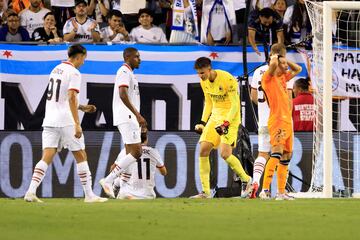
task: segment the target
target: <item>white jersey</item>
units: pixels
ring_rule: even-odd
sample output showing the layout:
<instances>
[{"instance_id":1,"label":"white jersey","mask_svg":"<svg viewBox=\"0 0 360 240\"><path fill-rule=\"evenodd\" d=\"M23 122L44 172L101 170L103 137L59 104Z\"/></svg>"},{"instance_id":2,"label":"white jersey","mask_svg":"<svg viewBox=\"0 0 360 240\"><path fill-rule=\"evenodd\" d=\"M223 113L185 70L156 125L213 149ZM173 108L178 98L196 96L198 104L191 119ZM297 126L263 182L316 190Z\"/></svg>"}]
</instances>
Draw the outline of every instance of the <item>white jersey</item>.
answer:
<instances>
[{"instance_id":1,"label":"white jersey","mask_svg":"<svg viewBox=\"0 0 360 240\"><path fill-rule=\"evenodd\" d=\"M124 86L128 88L128 96L130 101L137 111L140 111L140 95L138 82L132 70L128 64L124 64L118 69L117 73L114 86L112 107L113 109L113 125L116 126L120 125L121 123L125 123L131 121L137 121L135 116L130 110L123 102L120 98L119 91L120 86Z\"/></svg>"},{"instance_id":2,"label":"white jersey","mask_svg":"<svg viewBox=\"0 0 360 240\"><path fill-rule=\"evenodd\" d=\"M120 191L121 195L129 194L138 198L155 198L156 196L154 191L155 183L155 177L156 169L164 166L163 162L158 151L152 147L146 146L142 146L142 154L140 158L135 163L131 164L121 176L121 180ZM118 159L120 159L126 155L125 150L123 148Z\"/></svg>"},{"instance_id":3,"label":"white jersey","mask_svg":"<svg viewBox=\"0 0 360 240\"><path fill-rule=\"evenodd\" d=\"M59 7L74 7L75 5L75 0L50 0L51 6L54 7L52 6Z\"/></svg>"},{"instance_id":4,"label":"white jersey","mask_svg":"<svg viewBox=\"0 0 360 240\"><path fill-rule=\"evenodd\" d=\"M73 17L66 21L66 22L63 28L63 33L64 35L70 33L74 28L72 22L73 18L75 20L78 25L78 29L74 38L73 42L91 42L93 41L91 31L89 31L89 29L93 23L96 23L95 31L100 33L99 26L96 22L96 21L90 18L87 18L85 22L82 24L78 23L75 17Z\"/></svg>"},{"instance_id":5,"label":"white jersey","mask_svg":"<svg viewBox=\"0 0 360 240\"><path fill-rule=\"evenodd\" d=\"M162 29L156 26L153 26L149 29L144 29L141 25L133 29L130 33L130 37L132 41L143 43L167 43L167 40L165 35Z\"/></svg>"},{"instance_id":6,"label":"white jersey","mask_svg":"<svg viewBox=\"0 0 360 240\"><path fill-rule=\"evenodd\" d=\"M268 120L270 112L270 109L267 102L265 98L265 95L263 90L261 87L261 81L263 74L267 71L269 67L267 64L256 69L253 75L251 83L251 88L255 89L257 90L258 102L258 118L259 122L258 123L258 127L267 127L268 125ZM294 81L292 80L288 81L287 84L287 89L292 90Z\"/></svg>"},{"instance_id":7,"label":"white jersey","mask_svg":"<svg viewBox=\"0 0 360 240\"><path fill-rule=\"evenodd\" d=\"M44 16L51 11L45 8L43 8L38 12L36 13L31 11L28 9L23 10L20 14L21 24L29 33L30 36L32 36L32 34L36 28L43 27L44 19L43 20Z\"/></svg>"},{"instance_id":8,"label":"white jersey","mask_svg":"<svg viewBox=\"0 0 360 240\"><path fill-rule=\"evenodd\" d=\"M70 108L69 104L68 95L68 91L71 89L79 92L81 83L81 75L78 69L75 68L72 63L68 62L63 62L55 67L52 71L49 77L49 83L47 91L47 99L46 104L45 117L43 121L43 127L63 127L71 125L75 125Z\"/></svg>"},{"instance_id":9,"label":"white jersey","mask_svg":"<svg viewBox=\"0 0 360 240\"><path fill-rule=\"evenodd\" d=\"M102 41L107 42L111 41L112 42L121 42L126 41L125 38L123 34L119 33L111 40L110 39L110 35L111 37L114 33L110 26L108 26L101 29L101 35Z\"/></svg>"}]
</instances>

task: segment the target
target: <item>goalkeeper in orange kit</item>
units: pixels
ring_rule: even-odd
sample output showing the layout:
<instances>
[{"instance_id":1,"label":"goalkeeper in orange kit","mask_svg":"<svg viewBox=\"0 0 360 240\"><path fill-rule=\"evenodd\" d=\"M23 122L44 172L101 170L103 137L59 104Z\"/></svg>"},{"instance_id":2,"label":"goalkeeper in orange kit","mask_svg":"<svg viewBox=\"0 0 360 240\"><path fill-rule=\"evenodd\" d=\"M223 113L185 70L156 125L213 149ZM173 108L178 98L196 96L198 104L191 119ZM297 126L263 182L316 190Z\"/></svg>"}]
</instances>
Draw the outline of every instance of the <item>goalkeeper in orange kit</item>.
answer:
<instances>
[{"instance_id":1,"label":"goalkeeper in orange kit","mask_svg":"<svg viewBox=\"0 0 360 240\"><path fill-rule=\"evenodd\" d=\"M204 107L202 115L201 122L195 126L195 130L201 134L200 141L200 153L199 162L200 178L202 186L202 192L190 198L211 198L209 177L210 173L210 167L209 156L212 149L219 148L221 157L225 160L230 167L240 178L242 182L248 182L247 188L251 187L251 177L246 174L239 160L232 153L233 148L235 147L238 133L238 128L241 121L240 112L240 99L238 90L238 82L231 74L225 71L212 69L211 60L205 57L196 59L194 68L196 69L198 75L201 79L200 84L204 94Z\"/></svg>"}]
</instances>

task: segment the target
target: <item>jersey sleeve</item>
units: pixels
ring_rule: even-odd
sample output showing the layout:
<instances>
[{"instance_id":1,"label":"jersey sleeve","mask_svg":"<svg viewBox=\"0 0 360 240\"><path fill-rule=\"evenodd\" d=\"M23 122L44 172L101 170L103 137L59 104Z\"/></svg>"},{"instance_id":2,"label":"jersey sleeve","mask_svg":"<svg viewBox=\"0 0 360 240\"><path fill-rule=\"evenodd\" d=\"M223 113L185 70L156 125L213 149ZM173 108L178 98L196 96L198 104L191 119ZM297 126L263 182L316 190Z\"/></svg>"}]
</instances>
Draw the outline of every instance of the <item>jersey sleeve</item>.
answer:
<instances>
[{"instance_id":1,"label":"jersey sleeve","mask_svg":"<svg viewBox=\"0 0 360 240\"><path fill-rule=\"evenodd\" d=\"M64 24L63 31L63 35L70 33L73 29L73 26L71 22L72 18L71 18Z\"/></svg>"},{"instance_id":2,"label":"jersey sleeve","mask_svg":"<svg viewBox=\"0 0 360 240\"><path fill-rule=\"evenodd\" d=\"M116 78L116 84L118 88L121 87L129 87L130 83L130 74L128 70L123 67L118 71Z\"/></svg>"},{"instance_id":3,"label":"jersey sleeve","mask_svg":"<svg viewBox=\"0 0 360 240\"><path fill-rule=\"evenodd\" d=\"M206 122L207 122L211 114L212 110L212 101L210 97L206 91L204 91L204 88L202 80L200 80L200 84L203 91L204 97L204 104L203 111L201 119L201 121Z\"/></svg>"},{"instance_id":4,"label":"jersey sleeve","mask_svg":"<svg viewBox=\"0 0 360 240\"><path fill-rule=\"evenodd\" d=\"M81 85L81 76L79 72L77 71L73 71L75 72L70 73L70 80L68 90L74 90L79 93Z\"/></svg>"},{"instance_id":5,"label":"jersey sleeve","mask_svg":"<svg viewBox=\"0 0 360 240\"><path fill-rule=\"evenodd\" d=\"M153 148L151 148L151 156L156 163L156 167L159 168L163 167L164 165L164 164L163 160L162 160L160 155L158 151L159 150L157 150Z\"/></svg>"},{"instance_id":6,"label":"jersey sleeve","mask_svg":"<svg viewBox=\"0 0 360 240\"><path fill-rule=\"evenodd\" d=\"M240 101L239 96L239 92L237 80L232 76L231 77L228 81L227 91L229 98L231 102L231 107L227 115L225 120L230 121L233 119L234 119L235 115L237 114L240 107L239 105Z\"/></svg>"}]
</instances>

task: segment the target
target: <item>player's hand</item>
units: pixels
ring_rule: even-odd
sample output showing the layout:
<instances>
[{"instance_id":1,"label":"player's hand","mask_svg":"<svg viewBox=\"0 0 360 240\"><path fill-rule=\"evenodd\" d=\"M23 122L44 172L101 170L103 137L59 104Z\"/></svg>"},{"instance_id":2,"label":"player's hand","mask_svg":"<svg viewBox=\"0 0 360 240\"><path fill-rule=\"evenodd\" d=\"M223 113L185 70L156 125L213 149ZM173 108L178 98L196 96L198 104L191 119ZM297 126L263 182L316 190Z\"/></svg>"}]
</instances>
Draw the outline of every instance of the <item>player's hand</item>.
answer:
<instances>
[{"instance_id":1,"label":"player's hand","mask_svg":"<svg viewBox=\"0 0 360 240\"><path fill-rule=\"evenodd\" d=\"M223 123L224 124L218 125L220 126L215 127L216 132L220 135L226 135L228 133L228 129L230 124L229 122L225 120Z\"/></svg>"},{"instance_id":2,"label":"player's hand","mask_svg":"<svg viewBox=\"0 0 360 240\"><path fill-rule=\"evenodd\" d=\"M80 138L82 135L82 129L80 125L81 124L76 124L75 127L75 135L73 135L77 138Z\"/></svg>"},{"instance_id":3,"label":"player's hand","mask_svg":"<svg viewBox=\"0 0 360 240\"><path fill-rule=\"evenodd\" d=\"M82 111L86 113L93 113L97 111L95 110L97 110L95 105L81 105L83 106L79 109Z\"/></svg>"},{"instance_id":4,"label":"player's hand","mask_svg":"<svg viewBox=\"0 0 360 240\"><path fill-rule=\"evenodd\" d=\"M195 127L195 132L199 134L202 134L204 128L206 124L205 122L201 121L199 122L201 123L196 124Z\"/></svg>"},{"instance_id":5,"label":"player's hand","mask_svg":"<svg viewBox=\"0 0 360 240\"><path fill-rule=\"evenodd\" d=\"M137 114L136 117L138 122L140 126L141 128L142 126L142 128L147 126L147 123L145 119L139 114Z\"/></svg>"}]
</instances>

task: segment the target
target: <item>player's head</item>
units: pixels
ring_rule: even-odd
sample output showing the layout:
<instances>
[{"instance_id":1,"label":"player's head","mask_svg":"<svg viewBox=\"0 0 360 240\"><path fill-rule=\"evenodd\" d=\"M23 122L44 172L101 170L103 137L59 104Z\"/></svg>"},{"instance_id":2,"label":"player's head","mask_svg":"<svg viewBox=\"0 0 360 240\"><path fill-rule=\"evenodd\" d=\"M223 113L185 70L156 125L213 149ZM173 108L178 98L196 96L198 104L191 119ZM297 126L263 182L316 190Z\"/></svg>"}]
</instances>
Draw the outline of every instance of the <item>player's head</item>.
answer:
<instances>
[{"instance_id":1,"label":"player's head","mask_svg":"<svg viewBox=\"0 0 360 240\"><path fill-rule=\"evenodd\" d=\"M143 144L147 144L147 139L148 141L147 135L147 131L148 133L147 127L141 127L141 143Z\"/></svg>"},{"instance_id":2,"label":"player's head","mask_svg":"<svg viewBox=\"0 0 360 240\"><path fill-rule=\"evenodd\" d=\"M288 70L288 66L287 59L284 57L279 55L279 59L278 57L279 61L278 68L280 72L280 73L284 73Z\"/></svg>"},{"instance_id":3,"label":"player's head","mask_svg":"<svg viewBox=\"0 0 360 240\"><path fill-rule=\"evenodd\" d=\"M297 96L299 93L304 92L308 92L309 90L310 83L310 79L308 78L300 78L296 80L293 87L293 91L295 96Z\"/></svg>"},{"instance_id":4,"label":"player's head","mask_svg":"<svg viewBox=\"0 0 360 240\"><path fill-rule=\"evenodd\" d=\"M69 61L73 63L76 68L78 68L82 65L84 64L85 59L87 55L87 51L85 47L79 44L74 44L68 48L68 55Z\"/></svg>"},{"instance_id":5,"label":"player's head","mask_svg":"<svg viewBox=\"0 0 360 240\"><path fill-rule=\"evenodd\" d=\"M141 62L139 53L137 49L132 47L129 47L125 49L124 48L123 55L124 60L132 69L139 68L140 62Z\"/></svg>"},{"instance_id":6,"label":"player's head","mask_svg":"<svg viewBox=\"0 0 360 240\"><path fill-rule=\"evenodd\" d=\"M271 48L270 52L270 56L275 55L280 55L285 57L286 55L286 46L284 44L280 43L276 43L272 45Z\"/></svg>"},{"instance_id":7,"label":"player's head","mask_svg":"<svg viewBox=\"0 0 360 240\"><path fill-rule=\"evenodd\" d=\"M199 57L195 62L194 67L197 72L198 76L203 80L209 79L212 67L210 58L204 57Z\"/></svg>"},{"instance_id":8,"label":"player's head","mask_svg":"<svg viewBox=\"0 0 360 240\"><path fill-rule=\"evenodd\" d=\"M274 11L270 8L263 8L259 13L259 17L261 25L266 26L264 27L269 27L273 22Z\"/></svg>"}]
</instances>

